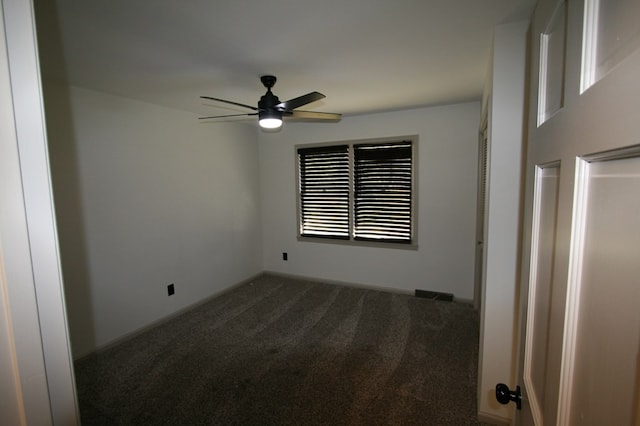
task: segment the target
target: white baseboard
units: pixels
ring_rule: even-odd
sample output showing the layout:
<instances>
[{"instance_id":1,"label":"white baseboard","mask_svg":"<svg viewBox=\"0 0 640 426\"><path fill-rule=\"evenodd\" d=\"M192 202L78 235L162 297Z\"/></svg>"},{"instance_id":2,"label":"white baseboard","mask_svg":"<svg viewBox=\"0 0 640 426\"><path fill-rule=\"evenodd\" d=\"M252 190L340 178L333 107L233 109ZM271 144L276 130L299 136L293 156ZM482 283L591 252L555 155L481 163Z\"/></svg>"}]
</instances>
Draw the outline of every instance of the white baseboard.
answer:
<instances>
[{"instance_id":1,"label":"white baseboard","mask_svg":"<svg viewBox=\"0 0 640 426\"><path fill-rule=\"evenodd\" d=\"M489 424L497 426L509 426L512 424L512 420L510 419L484 412L478 412L478 421L480 422Z\"/></svg>"},{"instance_id":2,"label":"white baseboard","mask_svg":"<svg viewBox=\"0 0 640 426\"><path fill-rule=\"evenodd\" d=\"M380 291L413 296L413 291L387 287L370 285L359 283L328 279L265 270L215 293L180 309L168 315L158 319L146 325L118 337L102 345L87 353L80 354L74 361L84 358L93 354L101 352L124 342L157 326L173 319L188 311L208 302L212 299L233 290L238 287L250 282L263 275L266 274L288 278L319 282L355 288ZM461 303L473 303L465 299L454 298L455 301Z\"/></svg>"},{"instance_id":3,"label":"white baseboard","mask_svg":"<svg viewBox=\"0 0 640 426\"><path fill-rule=\"evenodd\" d=\"M97 347L90 352L81 354L73 359L76 361L97 353L99 353L109 349L137 336L149 330L173 319L199 306L208 302L212 299L250 282L263 275L263 271L248 278L210 295L165 316L151 322L141 327L124 334L108 342Z\"/></svg>"},{"instance_id":4,"label":"white baseboard","mask_svg":"<svg viewBox=\"0 0 640 426\"><path fill-rule=\"evenodd\" d=\"M265 270L263 274L268 274L276 276L280 276L288 278L304 280L315 282L320 282L356 288L381 291L414 296L414 291L410 290L400 289L388 287L371 285L344 281L321 278L295 274L291 274L273 271ZM454 296L454 301L458 303L473 304L473 300L470 299L458 298Z\"/></svg>"},{"instance_id":5,"label":"white baseboard","mask_svg":"<svg viewBox=\"0 0 640 426\"><path fill-rule=\"evenodd\" d=\"M288 278L302 280L338 285L348 287L390 292L407 295L413 295L413 291L394 288L370 285L337 280L313 277L309 276L285 273L273 271L263 271L266 274Z\"/></svg>"}]
</instances>

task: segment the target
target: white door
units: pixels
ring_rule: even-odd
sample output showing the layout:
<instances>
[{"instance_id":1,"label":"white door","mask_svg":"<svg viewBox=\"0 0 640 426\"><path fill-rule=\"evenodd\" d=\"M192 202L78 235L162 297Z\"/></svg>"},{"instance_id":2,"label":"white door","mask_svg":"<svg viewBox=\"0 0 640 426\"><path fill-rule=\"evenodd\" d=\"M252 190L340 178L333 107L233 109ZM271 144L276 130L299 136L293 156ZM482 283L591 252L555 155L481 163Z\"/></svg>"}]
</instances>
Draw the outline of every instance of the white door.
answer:
<instances>
[{"instance_id":1,"label":"white door","mask_svg":"<svg viewBox=\"0 0 640 426\"><path fill-rule=\"evenodd\" d=\"M640 425L640 48L640 0L596 0L574 1L540 0L534 14L531 30L531 80L524 229L521 306L522 334L520 376L524 405L515 418L518 424L557 425Z\"/></svg>"}]
</instances>

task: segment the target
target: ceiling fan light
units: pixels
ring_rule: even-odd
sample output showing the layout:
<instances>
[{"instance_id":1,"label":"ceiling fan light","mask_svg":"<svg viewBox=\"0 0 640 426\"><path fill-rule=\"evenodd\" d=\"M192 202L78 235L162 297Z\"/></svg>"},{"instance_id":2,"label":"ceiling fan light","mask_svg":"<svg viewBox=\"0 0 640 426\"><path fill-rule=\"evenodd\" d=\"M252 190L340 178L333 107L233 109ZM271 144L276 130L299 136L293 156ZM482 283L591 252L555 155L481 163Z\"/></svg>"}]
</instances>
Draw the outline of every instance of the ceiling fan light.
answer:
<instances>
[{"instance_id":1,"label":"ceiling fan light","mask_svg":"<svg viewBox=\"0 0 640 426\"><path fill-rule=\"evenodd\" d=\"M282 121L280 118L274 117L263 117L265 118L260 118L259 123L259 124L262 128L269 129L276 129L282 126Z\"/></svg>"},{"instance_id":2,"label":"ceiling fan light","mask_svg":"<svg viewBox=\"0 0 640 426\"><path fill-rule=\"evenodd\" d=\"M261 128L268 129L277 129L281 127L282 123L282 113L276 110L266 108L264 111L260 111L259 116L259 124ZM260 109L266 107L260 104L264 101L261 100L259 104Z\"/></svg>"}]
</instances>

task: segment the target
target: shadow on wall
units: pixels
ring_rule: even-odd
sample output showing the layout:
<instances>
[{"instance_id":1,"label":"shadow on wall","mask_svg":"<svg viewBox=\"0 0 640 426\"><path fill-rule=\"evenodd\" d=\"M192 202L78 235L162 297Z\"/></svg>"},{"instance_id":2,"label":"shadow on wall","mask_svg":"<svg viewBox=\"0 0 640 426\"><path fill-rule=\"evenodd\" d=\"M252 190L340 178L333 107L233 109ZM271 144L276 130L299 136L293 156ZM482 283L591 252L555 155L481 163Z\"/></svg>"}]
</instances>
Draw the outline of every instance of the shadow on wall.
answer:
<instances>
[{"instance_id":1,"label":"shadow on wall","mask_svg":"<svg viewBox=\"0 0 640 426\"><path fill-rule=\"evenodd\" d=\"M69 90L66 85L54 83L58 81L67 81L57 12L55 2L34 2L38 38L40 67L42 80L50 166L64 286L67 317L73 357L76 358L95 346L95 335L93 317L93 309L86 244L77 146L74 135Z\"/></svg>"}]
</instances>

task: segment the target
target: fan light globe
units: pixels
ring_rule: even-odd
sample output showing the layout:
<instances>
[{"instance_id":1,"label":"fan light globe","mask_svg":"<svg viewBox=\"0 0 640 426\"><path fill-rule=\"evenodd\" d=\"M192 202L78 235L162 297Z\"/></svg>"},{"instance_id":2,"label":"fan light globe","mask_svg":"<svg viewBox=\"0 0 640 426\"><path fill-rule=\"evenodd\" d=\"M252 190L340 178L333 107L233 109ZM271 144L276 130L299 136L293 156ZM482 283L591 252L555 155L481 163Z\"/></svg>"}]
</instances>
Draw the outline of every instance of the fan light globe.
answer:
<instances>
[{"instance_id":1,"label":"fan light globe","mask_svg":"<svg viewBox=\"0 0 640 426\"><path fill-rule=\"evenodd\" d=\"M282 120L278 118L268 117L264 118L259 119L259 124L262 128L269 129L276 129L282 126Z\"/></svg>"}]
</instances>

